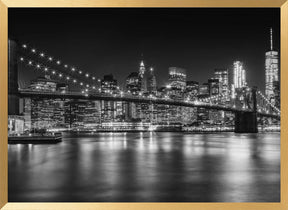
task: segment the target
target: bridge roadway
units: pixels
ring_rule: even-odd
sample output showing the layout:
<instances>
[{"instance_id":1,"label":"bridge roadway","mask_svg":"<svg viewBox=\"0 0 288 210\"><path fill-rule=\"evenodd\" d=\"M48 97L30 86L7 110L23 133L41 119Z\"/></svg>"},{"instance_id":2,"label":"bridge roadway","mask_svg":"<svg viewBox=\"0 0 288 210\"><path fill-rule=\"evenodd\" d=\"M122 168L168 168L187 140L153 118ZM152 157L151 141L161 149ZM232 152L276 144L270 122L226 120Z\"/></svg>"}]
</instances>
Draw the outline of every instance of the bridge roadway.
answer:
<instances>
[{"instance_id":1,"label":"bridge roadway","mask_svg":"<svg viewBox=\"0 0 288 210\"><path fill-rule=\"evenodd\" d=\"M190 107L203 108L215 110L219 110L233 112L233 113L238 112L253 112L252 110L244 109L239 109L228 106L218 105L212 104L196 101L189 101L169 99L165 99L152 97L136 96L126 94L118 95L99 93L95 93L85 94L78 92L73 92L69 91L64 93L56 91L54 92L50 91L43 92L45 91L35 91L24 89L19 89L19 97L26 98L24 97L33 98L44 98L72 99L95 100L118 101L132 102L139 103L148 103L179 106ZM280 119L280 115L272 114L261 112L257 112L258 116L275 118Z\"/></svg>"}]
</instances>

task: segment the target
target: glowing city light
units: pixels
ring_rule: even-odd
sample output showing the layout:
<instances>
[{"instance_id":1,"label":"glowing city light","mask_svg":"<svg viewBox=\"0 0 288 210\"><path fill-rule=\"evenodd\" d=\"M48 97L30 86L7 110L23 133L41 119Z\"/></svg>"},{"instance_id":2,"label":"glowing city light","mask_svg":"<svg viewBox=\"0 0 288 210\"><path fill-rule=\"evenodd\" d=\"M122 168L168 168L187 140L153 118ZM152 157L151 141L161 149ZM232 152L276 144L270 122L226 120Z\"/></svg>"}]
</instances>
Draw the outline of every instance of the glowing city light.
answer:
<instances>
[{"instance_id":1,"label":"glowing city light","mask_svg":"<svg viewBox=\"0 0 288 210\"><path fill-rule=\"evenodd\" d=\"M245 87L247 83L246 82L246 71L243 66L243 63L239 61L235 61L233 64L234 70L233 80L234 84L233 84L236 89L239 88Z\"/></svg>"},{"instance_id":2,"label":"glowing city light","mask_svg":"<svg viewBox=\"0 0 288 210\"><path fill-rule=\"evenodd\" d=\"M25 44L22 45L23 48L27 48L27 45Z\"/></svg>"},{"instance_id":3,"label":"glowing city light","mask_svg":"<svg viewBox=\"0 0 288 210\"><path fill-rule=\"evenodd\" d=\"M222 104L222 99L227 96L218 92L218 94L209 92L207 95L202 95L198 99L198 95L194 96L184 93L185 89L182 89L183 93L181 97L177 98L178 93L176 89L174 84L169 81L167 86L163 88L163 92L142 90L143 89L136 89L126 90L126 86L121 86L121 90L117 83L112 85L105 78L102 80L96 78L93 74L89 75L86 70L81 71L69 64L65 64L65 66L63 61L63 64L59 67L64 67L71 71L76 71L74 75L72 72L68 73L62 68L56 71L48 72L44 75L51 76L51 74L55 74L59 77L67 80L71 80L71 83L77 83L83 87L81 87L82 91L81 92L87 96L89 95L86 93L92 89L94 90L97 89L101 92L105 94L102 94L108 98L112 96L115 97L125 97L125 98L120 100L116 99L117 103L122 100L126 101L126 98L129 100L131 99L135 100L136 99L140 99L147 103L153 100L152 104L152 110L155 109L153 106L154 103L158 101L159 103L168 104L171 102L183 103L179 106L187 106L187 107L191 106L196 105L195 107L218 110L218 108L225 108L233 112L242 110L243 112L252 111L250 105L242 104L244 103L239 104L233 101L229 104L228 103ZM261 112L264 116L269 114L276 115L276 114L280 115L280 110L275 106L275 102L270 99L259 91L257 91L257 97L261 99L261 107L257 104L257 112L259 113ZM240 89L235 89L235 84L231 84L234 85L234 91L230 92L228 89L229 96L233 98L233 93L235 94L234 97L238 99L242 94L244 97L241 99L244 100L247 91L251 91L251 88L246 86L246 82L243 82L242 85L245 85L245 90ZM33 64L33 70L37 69L41 69L45 71L48 71L48 67L44 67L48 64L44 63L36 63L39 62L34 60L28 62L29 66ZM239 80L242 80L239 83L246 80L245 70L239 66ZM52 57L49 57L43 53L39 53L38 47L36 56L37 55L41 57L45 57L45 61L46 60L52 61ZM182 77L186 76L186 74L177 72L173 73L172 71L171 75ZM80 75L76 76L77 80L73 78L75 78L75 74L79 74L83 73L82 78L90 78L82 81L81 83ZM101 95L96 91L91 91L91 96L97 96ZM25 57L19 57L22 62L25 58L26 63L28 59ZM54 59L58 65L62 62L56 58ZM96 80L102 84L97 84L92 80ZM65 93L64 89L60 89L61 93ZM270 107L267 109L261 108L263 106ZM70 92L76 94L80 94L79 89L77 93ZM40 89L41 91L41 87L37 87L39 92ZM154 70L151 66L150 71ZM98 89L98 85L102 87ZM237 95L240 91L240 96ZM91 79L90 82L86 81ZM188 106L187 104L193 104L191 105ZM28 48L29 52L31 48ZM49 71L51 71L52 66ZM139 79L140 83L142 81ZM183 112L184 116L186 114ZM135 111L137 111L138 107ZM251 92L250 95L251 98Z\"/></svg>"},{"instance_id":4,"label":"glowing city light","mask_svg":"<svg viewBox=\"0 0 288 210\"><path fill-rule=\"evenodd\" d=\"M32 49L31 52L34 53L37 51L34 49Z\"/></svg>"}]
</instances>

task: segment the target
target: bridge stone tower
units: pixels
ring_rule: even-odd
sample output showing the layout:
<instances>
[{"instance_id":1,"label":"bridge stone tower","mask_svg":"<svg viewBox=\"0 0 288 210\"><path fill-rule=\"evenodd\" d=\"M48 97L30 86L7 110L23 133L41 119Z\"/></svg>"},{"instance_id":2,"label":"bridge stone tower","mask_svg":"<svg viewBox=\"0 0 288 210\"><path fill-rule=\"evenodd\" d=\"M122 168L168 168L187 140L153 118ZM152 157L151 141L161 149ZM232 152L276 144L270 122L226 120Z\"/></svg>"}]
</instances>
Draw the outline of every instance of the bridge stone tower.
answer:
<instances>
[{"instance_id":1,"label":"bridge stone tower","mask_svg":"<svg viewBox=\"0 0 288 210\"><path fill-rule=\"evenodd\" d=\"M18 45L16 41L9 39L8 42L8 115L19 115L19 106L18 87L18 63L17 59L18 51Z\"/></svg>"},{"instance_id":2,"label":"bridge stone tower","mask_svg":"<svg viewBox=\"0 0 288 210\"><path fill-rule=\"evenodd\" d=\"M257 114L257 100L256 95L257 89L258 88L254 87L252 89L252 98L253 106L252 111L248 112L247 111L245 112L241 111L235 112L235 133L258 133Z\"/></svg>"}]
</instances>

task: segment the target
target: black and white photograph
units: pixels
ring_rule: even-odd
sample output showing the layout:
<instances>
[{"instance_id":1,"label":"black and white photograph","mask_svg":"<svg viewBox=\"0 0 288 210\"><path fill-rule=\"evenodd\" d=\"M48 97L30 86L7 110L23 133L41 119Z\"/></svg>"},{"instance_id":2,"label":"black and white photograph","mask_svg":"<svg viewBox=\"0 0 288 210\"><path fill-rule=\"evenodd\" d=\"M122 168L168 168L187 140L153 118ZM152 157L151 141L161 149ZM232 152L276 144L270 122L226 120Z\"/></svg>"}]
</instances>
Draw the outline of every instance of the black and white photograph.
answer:
<instances>
[{"instance_id":1,"label":"black and white photograph","mask_svg":"<svg viewBox=\"0 0 288 210\"><path fill-rule=\"evenodd\" d=\"M274 202L280 202L280 109L280 8L8 8L8 202Z\"/></svg>"}]
</instances>

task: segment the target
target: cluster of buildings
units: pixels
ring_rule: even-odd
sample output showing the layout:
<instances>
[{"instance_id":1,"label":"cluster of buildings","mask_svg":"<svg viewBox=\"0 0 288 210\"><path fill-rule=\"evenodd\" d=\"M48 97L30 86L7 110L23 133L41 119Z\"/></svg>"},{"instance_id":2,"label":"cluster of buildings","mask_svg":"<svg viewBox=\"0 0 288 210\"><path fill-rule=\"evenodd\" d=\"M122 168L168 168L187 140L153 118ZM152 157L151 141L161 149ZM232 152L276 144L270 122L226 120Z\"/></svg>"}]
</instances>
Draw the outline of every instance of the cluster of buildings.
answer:
<instances>
[{"instance_id":1,"label":"cluster of buildings","mask_svg":"<svg viewBox=\"0 0 288 210\"><path fill-rule=\"evenodd\" d=\"M127 129L153 124L164 128L179 127L189 124L220 124L230 119L233 116L223 112L201 109L168 105L147 103L138 103L118 101L110 101L100 100L96 101L84 100L58 99L23 98L20 103L22 108L20 112L23 113L25 130L38 129L66 128L73 129L109 129L119 127ZM144 62L140 61L139 71L130 73L126 79L124 90L120 88L116 79L111 75L105 75L101 81L99 89L102 94L120 94L123 92L136 96L150 96L160 98L167 98L177 100L195 100L213 95L223 94L219 99L219 103L226 104L230 101L228 87L228 69L216 69L214 77L208 80L208 82L200 85L195 81L187 81L187 74L185 69L176 67L170 67L168 71L169 76L168 81L168 85L158 88L153 68L146 68ZM28 89L35 91L50 91L52 92L59 91L63 93L68 92L68 86L51 79L47 74L45 77L40 77L32 81Z\"/></svg>"},{"instance_id":2,"label":"cluster of buildings","mask_svg":"<svg viewBox=\"0 0 288 210\"><path fill-rule=\"evenodd\" d=\"M59 99L47 99L25 98L20 100L20 111L24 118L23 130L43 129L56 129L54 128L85 130L98 129L114 130L145 129L145 126L157 125L160 128L180 128L184 125L204 126L207 125L224 125L233 126L234 120L234 114L227 112L200 108L182 107L169 105L146 103L139 103L119 101L102 101ZM120 87L117 81L112 74L104 76L100 82L98 90L104 94L130 94L134 96L143 96L161 98L167 98L175 100L189 100L189 101L209 99L220 105L235 106L245 106L245 101L250 90L246 80L246 69L242 61L234 61L232 69L225 68L221 69L215 69L212 77L202 84L196 81L187 80L187 70L177 67L170 67L168 70L168 80L164 87L158 85L153 67L147 68L142 59L137 71L130 73L127 77L123 88ZM265 92L266 96L273 105L280 108L279 56L277 51L273 48L272 29L271 30L271 45L270 50L265 53ZM49 75L32 80L28 89L38 91L59 91L64 93L69 90L67 85L51 79Z\"/></svg>"}]
</instances>

